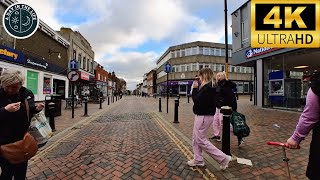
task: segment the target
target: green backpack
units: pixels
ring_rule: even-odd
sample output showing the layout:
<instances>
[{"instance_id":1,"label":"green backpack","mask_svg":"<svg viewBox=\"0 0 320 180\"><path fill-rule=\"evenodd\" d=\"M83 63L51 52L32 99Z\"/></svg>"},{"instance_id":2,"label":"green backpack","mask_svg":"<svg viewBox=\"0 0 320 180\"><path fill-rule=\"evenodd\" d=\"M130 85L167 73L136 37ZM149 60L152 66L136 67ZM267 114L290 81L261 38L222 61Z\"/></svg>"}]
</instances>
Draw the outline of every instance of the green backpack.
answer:
<instances>
[{"instance_id":1,"label":"green backpack","mask_svg":"<svg viewBox=\"0 0 320 180\"><path fill-rule=\"evenodd\" d=\"M245 115L242 114L238 112L233 111L231 117L231 123L233 126L233 131L234 135L238 136L239 137L245 137L249 136L250 132L250 128L249 127L246 123Z\"/></svg>"}]
</instances>

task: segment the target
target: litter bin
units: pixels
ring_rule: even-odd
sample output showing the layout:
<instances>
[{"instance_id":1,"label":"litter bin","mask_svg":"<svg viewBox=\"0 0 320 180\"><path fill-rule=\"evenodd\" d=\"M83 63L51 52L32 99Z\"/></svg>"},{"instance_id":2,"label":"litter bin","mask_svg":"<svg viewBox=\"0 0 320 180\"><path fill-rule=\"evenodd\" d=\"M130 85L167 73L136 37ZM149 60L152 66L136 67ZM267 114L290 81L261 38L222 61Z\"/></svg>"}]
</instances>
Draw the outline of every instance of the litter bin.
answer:
<instances>
[{"instance_id":1,"label":"litter bin","mask_svg":"<svg viewBox=\"0 0 320 180\"><path fill-rule=\"evenodd\" d=\"M54 117L59 116L61 116L61 102L63 97L61 96L63 95L53 94L51 95L46 95L45 98L45 113L46 117L49 117L49 108L48 104L51 102L55 103L54 110Z\"/></svg>"}]
</instances>

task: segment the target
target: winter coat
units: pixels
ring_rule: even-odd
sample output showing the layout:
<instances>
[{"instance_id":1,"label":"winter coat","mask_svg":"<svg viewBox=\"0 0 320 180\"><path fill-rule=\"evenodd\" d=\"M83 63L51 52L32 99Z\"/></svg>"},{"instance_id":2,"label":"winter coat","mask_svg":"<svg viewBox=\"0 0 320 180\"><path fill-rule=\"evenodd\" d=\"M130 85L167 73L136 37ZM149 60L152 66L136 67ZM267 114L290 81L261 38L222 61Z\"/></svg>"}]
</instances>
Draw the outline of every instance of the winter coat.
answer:
<instances>
[{"instance_id":1,"label":"winter coat","mask_svg":"<svg viewBox=\"0 0 320 180\"><path fill-rule=\"evenodd\" d=\"M192 94L192 98L194 103L193 110L194 114L199 115L213 115L215 114L216 104L216 88L212 86L212 83L209 83L200 88L193 88Z\"/></svg>"},{"instance_id":2,"label":"winter coat","mask_svg":"<svg viewBox=\"0 0 320 180\"><path fill-rule=\"evenodd\" d=\"M217 106L219 109L223 106L227 106L232 107L233 112L234 111L237 111L237 102L234 90L236 88L236 84L231 81L227 80L220 80L222 81L218 81L216 90L217 94L217 103L216 101Z\"/></svg>"},{"instance_id":3,"label":"winter coat","mask_svg":"<svg viewBox=\"0 0 320 180\"><path fill-rule=\"evenodd\" d=\"M32 92L24 87L21 87L18 94L11 96L7 95L3 88L0 89L0 145L2 145L15 142L19 140L23 139L24 135L28 130L30 123L27 117L27 115L25 103L25 99L28 99L29 108L30 112L30 118L35 113L37 113L36 108L34 101L34 96ZM9 112L5 110L5 106L12 103L16 103L17 102L21 102L19 111L13 112Z\"/></svg>"}]
</instances>

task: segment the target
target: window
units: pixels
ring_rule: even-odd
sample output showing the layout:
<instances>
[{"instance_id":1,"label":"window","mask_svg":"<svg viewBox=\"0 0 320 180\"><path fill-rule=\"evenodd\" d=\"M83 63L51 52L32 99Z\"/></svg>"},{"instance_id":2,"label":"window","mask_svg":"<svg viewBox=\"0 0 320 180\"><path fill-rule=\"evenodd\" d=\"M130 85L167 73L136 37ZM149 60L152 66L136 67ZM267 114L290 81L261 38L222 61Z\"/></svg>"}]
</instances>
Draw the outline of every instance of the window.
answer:
<instances>
[{"instance_id":1,"label":"window","mask_svg":"<svg viewBox=\"0 0 320 180\"><path fill-rule=\"evenodd\" d=\"M232 50L229 50L229 57L232 57Z\"/></svg>"},{"instance_id":2,"label":"window","mask_svg":"<svg viewBox=\"0 0 320 180\"><path fill-rule=\"evenodd\" d=\"M191 54L191 48L187 48L186 51L186 56L190 56Z\"/></svg>"},{"instance_id":3,"label":"window","mask_svg":"<svg viewBox=\"0 0 320 180\"><path fill-rule=\"evenodd\" d=\"M87 60L87 71L90 71L91 67L90 69L90 63L91 65L89 58Z\"/></svg>"},{"instance_id":4,"label":"window","mask_svg":"<svg viewBox=\"0 0 320 180\"><path fill-rule=\"evenodd\" d=\"M246 93L249 93L249 84L250 83L246 82L244 84L244 91L242 92Z\"/></svg>"},{"instance_id":5,"label":"window","mask_svg":"<svg viewBox=\"0 0 320 180\"><path fill-rule=\"evenodd\" d=\"M185 65L181 65L181 72L185 72L186 68L185 70Z\"/></svg>"},{"instance_id":6,"label":"window","mask_svg":"<svg viewBox=\"0 0 320 180\"><path fill-rule=\"evenodd\" d=\"M221 65L221 71L225 71L225 65Z\"/></svg>"},{"instance_id":7,"label":"window","mask_svg":"<svg viewBox=\"0 0 320 180\"><path fill-rule=\"evenodd\" d=\"M197 53L197 47L193 47L192 50L192 54L190 55L196 55Z\"/></svg>"},{"instance_id":8,"label":"window","mask_svg":"<svg viewBox=\"0 0 320 180\"><path fill-rule=\"evenodd\" d=\"M228 72L231 72L232 70L232 65L228 65Z\"/></svg>"},{"instance_id":9,"label":"window","mask_svg":"<svg viewBox=\"0 0 320 180\"><path fill-rule=\"evenodd\" d=\"M179 66L176 66L176 72L180 72L180 70Z\"/></svg>"},{"instance_id":10,"label":"window","mask_svg":"<svg viewBox=\"0 0 320 180\"><path fill-rule=\"evenodd\" d=\"M250 73L250 67L246 67L245 71L246 70L245 74L246 73Z\"/></svg>"},{"instance_id":11,"label":"window","mask_svg":"<svg viewBox=\"0 0 320 180\"><path fill-rule=\"evenodd\" d=\"M199 64L199 70L203 69L204 65L203 67L203 64Z\"/></svg>"},{"instance_id":12,"label":"window","mask_svg":"<svg viewBox=\"0 0 320 180\"><path fill-rule=\"evenodd\" d=\"M209 48L203 48L203 54L206 55L210 55L209 52Z\"/></svg>"},{"instance_id":13,"label":"window","mask_svg":"<svg viewBox=\"0 0 320 180\"><path fill-rule=\"evenodd\" d=\"M100 77L100 73L98 73L98 80L100 80L101 76Z\"/></svg>"},{"instance_id":14,"label":"window","mask_svg":"<svg viewBox=\"0 0 320 180\"><path fill-rule=\"evenodd\" d=\"M199 47L199 54L204 54L203 49L203 47Z\"/></svg>"},{"instance_id":15,"label":"window","mask_svg":"<svg viewBox=\"0 0 320 180\"><path fill-rule=\"evenodd\" d=\"M191 71L190 65L188 65L190 64L186 65L186 71Z\"/></svg>"},{"instance_id":16,"label":"window","mask_svg":"<svg viewBox=\"0 0 320 180\"><path fill-rule=\"evenodd\" d=\"M226 49L221 49L221 56L225 56L225 52L226 54L225 50Z\"/></svg>"},{"instance_id":17,"label":"window","mask_svg":"<svg viewBox=\"0 0 320 180\"><path fill-rule=\"evenodd\" d=\"M76 50L73 50L73 59L76 59Z\"/></svg>"},{"instance_id":18,"label":"window","mask_svg":"<svg viewBox=\"0 0 320 180\"><path fill-rule=\"evenodd\" d=\"M205 68L209 68L209 64L205 64Z\"/></svg>"},{"instance_id":19,"label":"window","mask_svg":"<svg viewBox=\"0 0 320 180\"><path fill-rule=\"evenodd\" d=\"M175 58L175 52L173 50L171 53L171 58Z\"/></svg>"},{"instance_id":20,"label":"window","mask_svg":"<svg viewBox=\"0 0 320 180\"><path fill-rule=\"evenodd\" d=\"M214 48L210 48L210 55L214 55Z\"/></svg>"},{"instance_id":21,"label":"window","mask_svg":"<svg viewBox=\"0 0 320 180\"><path fill-rule=\"evenodd\" d=\"M178 50L174 53L176 53L176 57L180 57L180 50Z\"/></svg>"},{"instance_id":22,"label":"window","mask_svg":"<svg viewBox=\"0 0 320 180\"><path fill-rule=\"evenodd\" d=\"M236 70L236 72L240 73L241 72L240 67L237 67Z\"/></svg>"},{"instance_id":23,"label":"window","mask_svg":"<svg viewBox=\"0 0 320 180\"><path fill-rule=\"evenodd\" d=\"M245 73L245 67L241 67L241 72L244 73Z\"/></svg>"},{"instance_id":24,"label":"window","mask_svg":"<svg viewBox=\"0 0 320 180\"><path fill-rule=\"evenodd\" d=\"M236 68L237 67L233 66L230 68L232 69L231 72L236 72Z\"/></svg>"},{"instance_id":25,"label":"window","mask_svg":"<svg viewBox=\"0 0 320 180\"><path fill-rule=\"evenodd\" d=\"M86 67L86 57L83 57L83 67L84 65L83 69L86 69L85 65Z\"/></svg>"},{"instance_id":26,"label":"window","mask_svg":"<svg viewBox=\"0 0 320 180\"><path fill-rule=\"evenodd\" d=\"M194 64L192 66L192 71L197 71L197 66L198 65Z\"/></svg>"},{"instance_id":27,"label":"window","mask_svg":"<svg viewBox=\"0 0 320 180\"><path fill-rule=\"evenodd\" d=\"M219 72L221 72L221 65L220 64L216 64L216 68L217 66L216 70Z\"/></svg>"},{"instance_id":28,"label":"window","mask_svg":"<svg viewBox=\"0 0 320 180\"><path fill-rule=\"evenodd\" d=\"M183 50L185 49L181 50L181 57L184 57L185 55L185 50Z\"/></svg>"},{"instance_id":29,"label":"window","mask_svg":"<svg viewBox=\"0 0 320 180\"><path fill-rule=\"evenodd\" d=\"M80 62L82 61L81 54L78 54L78 60L80 63L80 67L83 68L83 63Z\"/></svg>"},{"instance_id":30,"label":"window","mask_svg":"<svg viewBox=\"0 0 320 180\"><path fill-rule=\"evenodd\" d=\"M220 56L220 49L216 48L215 49L214 55L216 56Z\"/></svg>"},{"instance_id":31,"label":"window","mask_svg":"<svg viewBox=\"0 0 320 180\"><path fill-rule=\"evenodd\" d=\"M216 64L212 64L211 67L212 71L214 71L215 73L216 69Z\"/></svg>"},{"instance_id":32,"label":"window","mask_svg":"<svg viewBox=\"0 0 320 180\"><path fill-rule=\"evenodd\" d=\"M172 72L175 72L175 66L172 67Z\"/></svg>"}]
</instances>

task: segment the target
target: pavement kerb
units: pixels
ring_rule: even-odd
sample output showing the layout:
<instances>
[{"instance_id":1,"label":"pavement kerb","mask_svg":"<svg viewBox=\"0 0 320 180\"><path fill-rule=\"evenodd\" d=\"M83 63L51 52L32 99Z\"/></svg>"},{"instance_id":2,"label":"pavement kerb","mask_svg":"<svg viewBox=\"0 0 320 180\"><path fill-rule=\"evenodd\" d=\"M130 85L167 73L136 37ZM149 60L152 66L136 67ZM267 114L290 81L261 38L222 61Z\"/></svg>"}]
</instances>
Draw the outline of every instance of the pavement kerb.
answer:
<instances>
[{"instance_id":1,"label":"pavement kerb","mask_svg":"<svg viewBox=\"0 0 320 180\"><path fill-rule=\"evenodd\" d=\"M158 117L160 119L165 123L167 127L171 128L172 132L173 131L179 136L183 139L183 141L187 143L189 147L192 147L192 141L170 123L162 117L162 116L159 112L155 112L155 113ZM204 153L204 159L212 165L215 169L215 170L219 170L220 168L220 164L211 157L208 154ZM219 172L226 178L229 179L236 179L235 175L234 175L226 170L222 171ZM234 156L233 159L234 161Z\"/></svg>"},{"instance_id":2,"label":"pavement kerb","mask_svg":"<svg viewBox=\"0 0 320 180\"><path fill-rule=\"evenodd\" d=\"M33 158L29 160L29 165L31 165L36 161L49 152L58 145L69 137L76 133L82 127L88 124L93 121L101 115L107 112L112 108L121 105L118 103L114 103L104 107L103 109L99 110L92 115L89 116L85 118L71 126L62 131L55 135L55 133L49 140L48 145L44 146L44 147L39 149L39 151Z\"/></svg>"}]
</instances>

